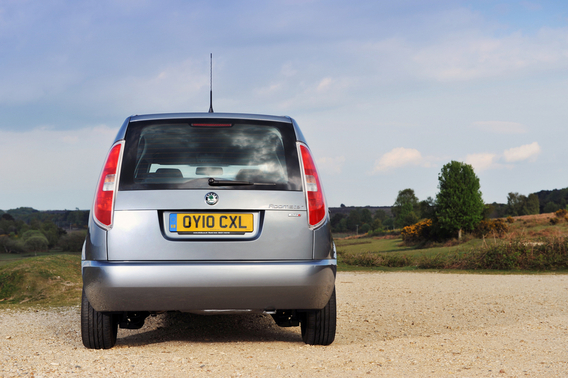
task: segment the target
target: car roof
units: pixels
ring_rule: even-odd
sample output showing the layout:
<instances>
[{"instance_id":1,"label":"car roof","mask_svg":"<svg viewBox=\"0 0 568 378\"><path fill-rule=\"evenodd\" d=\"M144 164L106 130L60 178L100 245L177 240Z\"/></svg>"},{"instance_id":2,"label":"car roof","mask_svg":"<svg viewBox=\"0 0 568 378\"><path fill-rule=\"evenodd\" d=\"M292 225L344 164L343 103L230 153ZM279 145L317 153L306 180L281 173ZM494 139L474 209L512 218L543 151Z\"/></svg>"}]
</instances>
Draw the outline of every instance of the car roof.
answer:
<instances>
[{"instance_id":1,"label":"car roof","mask_svg":"<svg viewBox=\"0 0 568 378\"><path fill-rule=\"evenodd\" d=\"M258 114L232 113L207 113L170 113L156 114L134 115L130 117L130 122L153 120L172 119L189 119L193 118L206 119L239 119L252 120L271 121L291 123L291 118L287 116L277 116Z\"/></svg>"},{"instance_id":2,"label":"car roof","mask_svg":"<svg viewBox=\"0 0 568 378\"><path fill-rule=\"evenodd\" d=\"M124 139L129 122L174 119L231 119L248 120L269 121L289 123L293 125L297 140L306 143L305 139L295 120L288 116L277 116L258 114L234 113L210 113L206 112L200 113L170 113L134 115L127 118L119 130L115 139L115 143L122 139Z\"/></svg>"}]
</instances>

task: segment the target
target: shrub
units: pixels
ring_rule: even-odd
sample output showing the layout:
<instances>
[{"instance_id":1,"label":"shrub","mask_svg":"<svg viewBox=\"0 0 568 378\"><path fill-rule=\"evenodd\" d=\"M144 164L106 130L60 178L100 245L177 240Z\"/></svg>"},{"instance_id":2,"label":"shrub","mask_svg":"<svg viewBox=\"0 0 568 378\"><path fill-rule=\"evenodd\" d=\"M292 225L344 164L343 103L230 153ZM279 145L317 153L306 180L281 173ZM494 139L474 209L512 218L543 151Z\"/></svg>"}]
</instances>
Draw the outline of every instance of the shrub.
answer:
<instances>
[{"instance_id":1,"label":"shrub","mask_svg":"<svg viewBox=\"0 0 568 378\"><path fill-rule=\"evenodd\" d=\"M26 250L24 246L24 242L21 240L17 240L9 237L5 235L1 235L3 236L0 236L0 252L11 253L21 253L26 252Z\"/></svg>"},{"instance_id":2,"label":"shrub","mask_svg":"<svg viewBox=\"0 0 568 378\"><path fill-rule=\"evenodd\" d=\"M475 235L480 238L489 236L494 235L499 237L504 235L508 230L508 226L503 219L494 219L492 220L483 220L479 223L474 231Z\"/></svg>"},{"instance_id":3,"label":"shrub","mask_svg":"<svg viewBox=\"0 0 568 378\"><path fill-rule=\"evenodd\" d=\"M432 231L432 224L433 224L431 219L426 219L419 222L409 226L404 227L401 232L402 240L406 243L413 243L421 241L428 240Z\"/></svg>"},{"instance_id":4,"label":"shrub","mask_svg":"<svg viewBox=\"0 0 568 378\"><path fill-rule=\"evenodd\" d=\"M381 254L369 252L359 253L345 253L341 251L337 251L341 262L349 265L367 267L403 267L412 265L413 263L412 259L405 255Z\"/></svg>"},{"instance_id":5,"label":"shrub","mask_svg":"<svg viewBox=\"0 0 568 378\"><path fill-rule=\"evenodd\" d=\"M567 214L568 216L568 211L565 209L560 209L555 212L556 217L561 219L562 218L566 218Z\"/></svg>"},{"instance_id":6,"label":"shrub","mask_svg":"<svg viewBox=\"0 0 568 378\"><path fill-rule=\"evenodd\" d=\"M423 255L419 257L416 264L418 268L423 269L442 269L446 267L446 257L440 254L437 254L433 256L429 256Z\"/></svg>"},{"instance_id":7,"label":"shrub","mask_svg":"<svg viewBox=\"0 0 568 378\"><path fill-rule=\"evenodd\" d=\"M368 224L366 223L362 225L360 230L361 232L361 233L365 234L369 232L371 230L371 226Z\"/></svg>"},{"instance_id":8,"label":"shrub","mask_svg":"<svg viewBox=\"0 0 568 378\"><path fill-rule=\"evenodd\" d=\"M514 224L515 220L513 217L509 216L507 218L507 222L512 224L513 222Z\"/></svg>"},{"instance_id":9,"label":"shrub","mask_svg":"<svg viewBox=\"0 0 568 378\"><path fill-rule=\"evenodd\" d=\"M77 231L75 232L71 232L62 236L59 241L58 245L63 251L76 252L81 252L83 244L86 236L86 232L82 231Z\"/></svg>"},{"instance_id":10,"label":"shrub","mask_svg":"<svg viewBox=\"0 0 568 378\"><path fill-rule=\"evenodd\" d=\"M27 230L29 231L25 231L22 235L22 239L26 240L25 241L33 237L41 237L41 236L45 237L43 233L41 231L37 230Z\"/></svg>"},{"instance_id":11,"label":"shrub","mask_svg":"<svg viewBox=\"0 0 568 378\"><path fill-rule=\"evenodd\" d=\"M560 223L561 219L560 221L560 218L550 218L550 222L552 225L556 225L556 224Z\"/></svg>"},{"instance_id":12,"label":"shrub","mask_svg":"<svg viewBox=\"0 0 568 378\"><path fill-rule=\"evenodd\" d=\"M464 264L464 269L485 269L516 270L520 269L529 270L547 270L564 269L568 268L568 237L559 238L549 237L536 242L519 239L506 243L492 245L478 250L473 250L467 253L463 256Z\"/></svg>"},{"instance_id":13,"label":"shrub","mask_svg":"<svg viewBox=\"0 0 568 378\"><path fill-rule=\"evenodd\" d=\"M24 246L27 251L31 252L46 251L48 248L48 241L46 237L40 232L41 236L39 235L35 235L30 237L24 242Z\"/></svg>"},{"instance_id":14,"label":"shrub","mask_svg":"<svg viewBox=\"0 0 568 378\"><path fill-rule=\"evenodd\" d=\"M386 234L385 230L383 228L380 228L373 230L368 233L369 236L382 236Z\"/></svg>"}]
</instances>

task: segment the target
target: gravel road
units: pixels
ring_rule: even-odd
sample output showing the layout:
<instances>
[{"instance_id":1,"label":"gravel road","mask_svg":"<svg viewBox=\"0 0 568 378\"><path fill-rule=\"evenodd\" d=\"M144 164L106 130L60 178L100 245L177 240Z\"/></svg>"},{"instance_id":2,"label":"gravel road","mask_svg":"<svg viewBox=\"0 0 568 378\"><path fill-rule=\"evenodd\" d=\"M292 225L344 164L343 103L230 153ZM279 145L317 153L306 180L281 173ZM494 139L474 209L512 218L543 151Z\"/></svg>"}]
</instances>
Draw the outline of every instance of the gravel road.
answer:
<instances>
[{"instance_id":1,"label":"gravel road","mask_svg":"<svg viewBox=\"0 0 568 378\"><path fill-rule=\"evenodd\" d=\"M302 344L299 328L278 328L269 316L199 316L187 314L163 314L149 319L141 330L119 330L119 339L115 348L105 351L84 349L81 342L78 307L49 310L0 310L0 377L114 376L167 377L194 376L257 377L366 377L370 376L407 377L568 377L568 275L495 275L416 273L339 273L337 278L338 328L336 340L330 347L315 347Z\"/></svg>"}]
</instances>

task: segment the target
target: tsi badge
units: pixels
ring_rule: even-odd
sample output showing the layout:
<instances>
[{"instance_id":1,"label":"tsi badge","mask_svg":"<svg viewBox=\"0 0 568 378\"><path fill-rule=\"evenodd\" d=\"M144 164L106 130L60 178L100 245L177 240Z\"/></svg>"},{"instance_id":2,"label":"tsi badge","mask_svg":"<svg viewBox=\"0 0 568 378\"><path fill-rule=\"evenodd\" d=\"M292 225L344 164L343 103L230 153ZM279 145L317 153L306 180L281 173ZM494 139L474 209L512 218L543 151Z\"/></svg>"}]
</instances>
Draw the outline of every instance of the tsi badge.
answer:
<instances>
[{"instance_id":1,"label":"tsi badge","mask_svg":"<svg viewBox=\"0 0 568 378\"><path fill-rule=\"evenodd\" d=\"M212 192L210 192L205 195L205 202L209 205L214 205L218 203L219 197L216 193Z\"/></svg>"}]
</instances>

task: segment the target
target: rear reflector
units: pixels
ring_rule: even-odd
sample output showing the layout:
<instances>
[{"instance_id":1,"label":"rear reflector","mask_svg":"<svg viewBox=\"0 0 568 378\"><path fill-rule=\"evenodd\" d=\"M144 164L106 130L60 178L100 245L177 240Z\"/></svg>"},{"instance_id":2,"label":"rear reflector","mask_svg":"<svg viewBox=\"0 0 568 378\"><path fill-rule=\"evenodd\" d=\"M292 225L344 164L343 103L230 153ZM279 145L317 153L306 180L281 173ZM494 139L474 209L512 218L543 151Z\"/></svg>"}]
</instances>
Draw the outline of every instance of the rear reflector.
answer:
<instances>
[{"instance_id":1,"label":"rear reflector","mask_svg":"<svg viewBox=\"0 0 568 378\"><path fill-rule=\"evenodd\" d=\"M110 228L112 225L112 217L114 202L114 198L116 190L116 182L119 159L120 158L123 142L121 142L112 147L109 153L102 172L97 189L94 206L94 217L98 224L106 228Z\"/></svg>"},{"instance_id":2,"label":"rear reflector","mask_svg":"<svg viewBox=\"0 0 568 378\"><path fill-rule=\"evenodd\" d=\"M324 196L317 171L313 159L309 150L306 146L300 144L305 180L305 184L308 200L308 221L310 226L315 227L322 223L324 221L326 213L326 208Z\"/></svg>"}]
</instances>

